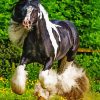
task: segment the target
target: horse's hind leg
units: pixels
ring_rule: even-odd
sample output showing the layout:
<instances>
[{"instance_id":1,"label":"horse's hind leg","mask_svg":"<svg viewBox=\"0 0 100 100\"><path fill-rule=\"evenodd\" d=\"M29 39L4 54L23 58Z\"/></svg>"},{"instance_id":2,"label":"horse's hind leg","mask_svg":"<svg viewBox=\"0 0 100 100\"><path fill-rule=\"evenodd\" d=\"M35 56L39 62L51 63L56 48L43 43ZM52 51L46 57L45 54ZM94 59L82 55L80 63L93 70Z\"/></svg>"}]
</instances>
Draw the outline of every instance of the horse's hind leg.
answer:
<instances>
[{"instance_id":1,"label":"horse's hind leg","mask_svg":"<svg viewBox=\"0 0 100 100\"><path fill-rule=\"evenodd\" d=\"M73 63L73 59L72 61L67 61L67 56L64 56L63 58L58 61L58 67L57 72L58 74L62 74L68 66L69 66Z\"/></svg>"},{"instance_id":2,"label":"horse's hind leg","mask_svg":"<svg viewBox=\"0 0 100 100\"><path fill-rule=\"evenodd\" d=\"M65 93L66 94L66 98L69 100L80 100L82 99L79 99L83 97L85 92L88 90L89 86L89 81L85 73L82 68L78 68L80 67L76 64L74 63L72 63L74 59L75 53L77 52L73 52L71 49L64 58L59 61L59 65L60 67L58 69L58 75L59 73L62 77L63 76L61 80L62 82L62 87L64 86L64 88L64 89L68 89L66 88L65 87L67 86L71 86L70 89L71 90ZM72 82L75 82L75 84L72 84ZM62 81L63 80L65 81Z\"/></svg>"},{"instance_id":3,"label":"horse's hind leg","mask_svg":"<svg viewBox=\"0 0 100 100\"><path fill-rule=\"evenodd\" d=\"M74 58L76 53L75 51L72 51L72 49L70 49L64 57L58 61L58 73L60 74L61 73L69 66L70 66L73 62L74 61ZM66 66L65 66L66 65ZM66 68L65 67L66 67Z\"/></svg>"},{"instance_id":4,"label":"horse's hind leg","mask_svg":"<svg viewBox=\"0 0 100 100\"><path fill-rule=\"evenodd\" d=\"M67 61L70 62L74 60L75 58L75 57L77 50L72 50L74 49L70 48L66 55L67 57Z\"/></svg>"}]
</instances>

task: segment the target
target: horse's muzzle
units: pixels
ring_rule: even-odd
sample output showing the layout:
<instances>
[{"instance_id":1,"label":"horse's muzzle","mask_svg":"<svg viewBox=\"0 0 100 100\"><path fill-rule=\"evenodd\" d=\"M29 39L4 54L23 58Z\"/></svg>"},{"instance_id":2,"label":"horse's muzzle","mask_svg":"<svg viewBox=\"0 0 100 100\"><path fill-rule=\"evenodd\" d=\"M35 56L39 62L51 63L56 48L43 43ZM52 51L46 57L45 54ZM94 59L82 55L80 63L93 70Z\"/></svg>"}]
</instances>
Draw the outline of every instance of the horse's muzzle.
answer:
<instances>
[{"instance_id":1,"label":"horse's muzzle","mask_svg":"<svg viewBox=\"0 0 100 100\"><path fill-rule=\"evenodd\" d=\"M30 30L32 27L32 22L27 18L23 20L22 25L23 25L25 29Z\"/></svg>"}]
</instances>

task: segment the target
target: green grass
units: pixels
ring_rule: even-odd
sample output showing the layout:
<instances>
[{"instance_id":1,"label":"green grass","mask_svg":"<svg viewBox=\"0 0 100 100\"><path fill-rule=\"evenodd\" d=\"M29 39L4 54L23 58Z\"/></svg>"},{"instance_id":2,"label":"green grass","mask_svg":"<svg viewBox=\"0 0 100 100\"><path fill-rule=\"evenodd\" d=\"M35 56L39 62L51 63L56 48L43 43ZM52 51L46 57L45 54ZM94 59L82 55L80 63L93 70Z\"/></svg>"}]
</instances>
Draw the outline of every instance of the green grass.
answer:
<instances>
[{"instance_id":1,"label":"green grass","mask_svg":"<svg viewBox=\"0 0 100 100\"><path fill-rule=\"evenodd\" d=\"M3 89L5 88L0 88L0 100L36 100L36 98L33 94L33 89L26 90L26 92L22 95L18 95L12 92L10 88L7 88ZM86 94L83 100L100 100L100 93L96 93L90 92ZM55 97L51 100L62 100L64 99L60 99L60 97L58 96Z\"/></svg>"},{"instance_id":2,"label":"green grass","mask_svg":"<svg viewBox=\"0 0 100 100\"><path fill-rule=\"evenodd\" d=\"M10 81L7 79L0 77L0 100L37 100L37 98L33 95L34 91L34 87L36 82L38 81L36 80L32 81L30 80L27 81L27 87L26 92L22 95L18 95L12 92L11 88L10 87ZM90 92L86 94L85 95L83 100L100 100L100 93L98 92ZM61 98L62 97L56 96L51 99L53 100L65 100Z\"/></svg>"},{"instance_id":3,"label":"green grass","mask_svg":"<svg viewBox=\"0 0 100 100\"><path fill-rule=\"evenodd\" d=\"M22 95L18 95L12 92L10 88L4 88L6 89L1 88L0 91L0 100L36 100L36 97L33 96L33 90L26 90L26 92Z\"/></svg>"}]
</instances>

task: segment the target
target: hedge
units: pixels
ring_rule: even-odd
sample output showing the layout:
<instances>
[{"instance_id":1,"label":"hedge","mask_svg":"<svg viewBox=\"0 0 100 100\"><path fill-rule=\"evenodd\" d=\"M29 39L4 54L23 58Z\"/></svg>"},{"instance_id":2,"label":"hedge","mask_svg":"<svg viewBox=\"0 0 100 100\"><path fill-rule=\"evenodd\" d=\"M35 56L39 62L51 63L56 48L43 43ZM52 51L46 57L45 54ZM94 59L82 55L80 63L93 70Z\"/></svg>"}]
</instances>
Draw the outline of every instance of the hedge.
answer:
<instances>
[{"instance_id":1,"label":"hedge","mask_svg":"<svg viewBox=\"0 0 100 100\"><path fill-rule=\"evenodd\" d=\"M85 48L95 49L99 49L100 47L100 15L100 1L98 0L66 0L40 0L41 2L44 6L49 14L50 19L65 20L69 20L73 22L77 28L78 31L80 36L80 47ZM15 2L19 0L1 0L0 3L0 39L1 37L5 38L8 37L7 30L8 27L11 14L11 10L13 7Z\"/></svg>"},{"instance_id":2,"label":"hedge","mask_svg":"<svg viewBox=\"0 0 100 100\"><path fill-rule=\"evenodd\" d=\"M80 38L80 47L83 48L87 48L91 49L98 50L100 49L100 11L100 1L98 0L57 0L41 0L41 2L44 6L49 14L50 19L65 20L69 20L73 22L77 28ZM11 14L11 10L14 4L17 0L1 0L0 3L0 76L10 79L12 74L13 73L15 68L19 63L20 58L21 54L21 49L14 45L9 41L8 36L7 30L9 25L9 22ZM91 81L90 81L92 85L92 90L100 92L100 73L99 75L100 69L99 65L100 63L100 53L96 52L98 53L78 53L76 57L76 62L81 65L80 66L84 67ZM31 64L27 66L27 70L29 71L29 79L34 80L38 78L38 74L40 69L42 68L41 65L34 63L36 64ZM54 67L56 66L56 62L55 61Z\"/></svg>"}]
</instances>

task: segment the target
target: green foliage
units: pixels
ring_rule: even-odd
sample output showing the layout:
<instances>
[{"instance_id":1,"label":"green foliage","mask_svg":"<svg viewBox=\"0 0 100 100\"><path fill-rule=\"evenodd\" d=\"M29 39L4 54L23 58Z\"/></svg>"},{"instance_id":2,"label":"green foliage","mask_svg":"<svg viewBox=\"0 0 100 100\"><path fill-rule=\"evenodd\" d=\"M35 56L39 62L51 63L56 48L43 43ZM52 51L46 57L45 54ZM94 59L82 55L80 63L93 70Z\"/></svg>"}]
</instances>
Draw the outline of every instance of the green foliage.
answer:
<instances>
[{"instance_id":1,"label":"green foliage","mask_svg":"<svg viewBox=\"0 0 100 100\"><path fill-rule=\"evenodd\" d=\"M5 40L0 40L0 70L1 68L0 72L0 76L7 77L5 78L10 78L10 77L18 63L20 58L21 52L20 48L17 47L11 44L8 39L3 39Z\"/></svg>"},{"instance_id":2,"label":"green foliage","mask_svg":"<svg viewBox=\"0 0 100 100\"><path fill-rule=\"evenodd\" d=\"M100 49L100 1L98 0L41 0L42 5L43 4L47 11L49 15L50 19L65 20L69 20L73 22L77 28L80 36L80 47L85 48L96 49ZM21 49L10 43L8 39L8 35L7 32L10 19L11 15L11 9L16 1L19 1L17 0L0 0L0 76L10 79L10 78L19 62L19 60L21 56ZM92 89L95 91L99 91L100 93L100 73L99 75L100 69L99 65L100 61L100 53L93 53L91 54L78 54L76 57L76 61L83 67L84 67L91 81L90 82L92 85ZM29 79L31 80L35 80L38 78L38 74L40 69L41 68L39 64L31 64L27 66L27 68L29 75ZM54 67L57 65L55 62ZM32 85L29 86L32 87ZM31 83L30 81L29 83Z\"/></svg>"},{"instance_id":3,"label":"green foliage","mask_svg":"<svg viewBox=\"0 0 100 100\"><path fill-rule=\"evenodd\" d=\"M24 94L22 95L18 95L12 92L11 88L7 87L7 86L9 83L10 82L6 79L1 79L0 82L0 100L37 100L36 96L32 95L34 94L34 90L33 86L30 90L29 88L27 89L26 90ZM85 94L83 99L81 100L100 100L100 93L94 92L89 92ZM57 95L55 95L49 100L63 100L65 99Z\"/></svg>"},{"instance_id":4,"label":"green foliage","mask_svg":"<svg viewBox=\"0 0 100 100\"><path fill-rule=\"evenodd\" d=\"M13 3L16 1L13 0L0 0L0 39L3 38L7 38L8 34L7 33L9 22L11 14L11 8L13 7Z\"/></svg>"}]
</instances>

